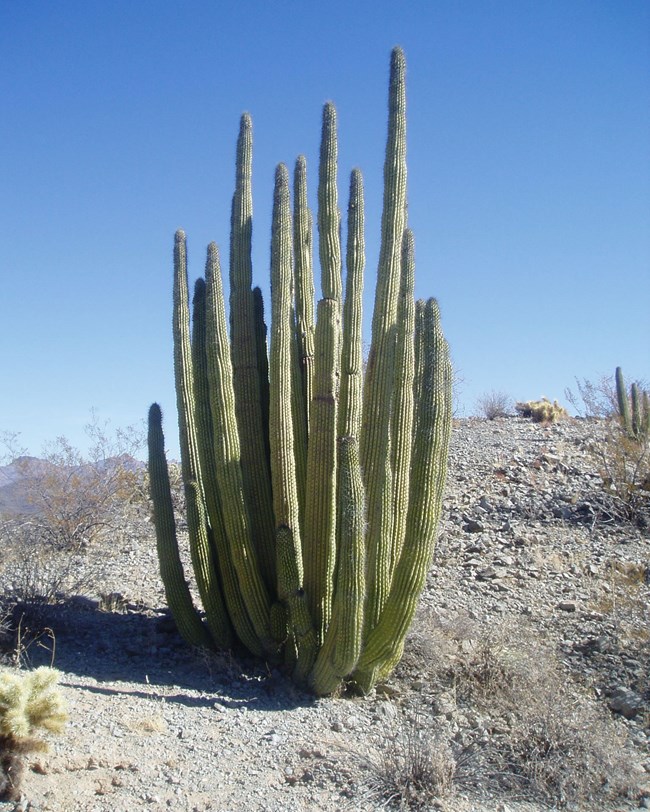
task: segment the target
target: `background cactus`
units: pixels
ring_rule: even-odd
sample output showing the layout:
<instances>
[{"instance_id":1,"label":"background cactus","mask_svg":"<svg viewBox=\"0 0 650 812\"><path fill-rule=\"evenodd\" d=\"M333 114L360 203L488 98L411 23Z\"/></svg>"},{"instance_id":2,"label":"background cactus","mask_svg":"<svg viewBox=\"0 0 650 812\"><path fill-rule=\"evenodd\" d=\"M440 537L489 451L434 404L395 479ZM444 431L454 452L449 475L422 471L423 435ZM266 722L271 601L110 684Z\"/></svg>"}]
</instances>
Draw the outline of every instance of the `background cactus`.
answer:
<instances>
[{"instance_id":1,"label":"background cactus","mask_svg":"<svg viewBox=\"0 0 650 812\"><path fill-rule=\"evenodd\" d=\"M628 438L641 442L650 436L650 394L641 388L638 383L632 383L629 393L626 388L621 367L617 367L615 373L616 393L619 417L623 429Z\"/></svg>"},{"instance_id":2,"label":"background cactus","mask_svg":"<svg viewBox=\"0 0 650 812\"><path fill-rule=\"evenodd\" d=\"M209 246L205 279L196 282L191 336L184 232L177 232L175 245L174 334L177 401L192 560L204 614L194 607L180 562L170 507L160 409L155 403L150 410L150 467L161 574L178 628L190 643L226 647L239 640L254 654L285 663L299 683L307 683L317 694L328 694L350 681L366 692L389 674L399 660L431 557L444 486L451 419L451 369L436 300L414 302L415 245L406 217L406 170L405 61L400 48L392 50L381 242L370 351L364 380L362 355L361 310L364 261L364 197L360 171L352 171L348 208L345 293L343 285L340 214L338 205L336 108L329 102L323 109L317 218L322 297L313 314L312 215L308 208L306 162L302 156L296 161L293 211L290 204L289 173L282 163L276 170L271 239L271 315L268 357L260 293L251 289L251 183L252 127L249 115L242 116L237 152L230 249L230 336L227 327L217 247Z\"/></svg>"}]
</instances>

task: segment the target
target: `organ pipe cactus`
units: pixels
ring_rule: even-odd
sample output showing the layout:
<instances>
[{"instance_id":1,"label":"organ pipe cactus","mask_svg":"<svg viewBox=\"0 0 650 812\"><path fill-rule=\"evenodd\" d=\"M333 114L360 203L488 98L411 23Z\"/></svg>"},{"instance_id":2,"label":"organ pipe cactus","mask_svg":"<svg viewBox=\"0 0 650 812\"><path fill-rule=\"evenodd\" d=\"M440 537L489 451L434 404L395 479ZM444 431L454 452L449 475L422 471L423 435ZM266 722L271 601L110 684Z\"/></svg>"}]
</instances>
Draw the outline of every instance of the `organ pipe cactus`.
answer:
<instances>
[{"instance_id":1,"label":"organ pipe cactus","mask_svg":"<svg viewBox=\"0 0 650 812\"><path fill-rule=\"evenodd\" d=\"M436 300L414 301L415 243L407 224L406 165L405 66L403 52L398 47L392 51L381 241L370 350L364 376L361 311L364 264L364 201L362 176L356 168L350 176L344 286L337 181L337 119L333 104L324 106L319 169L317 225L322 297L314 308L312 215L308 208L306 160L301 155L295 164L293 208L290 202L289 172L282 163L276 169L271 238L271 315L268 342L260 291L252 288L252 127L249 115L242 116L237 149L235 191L232 204L230 259L230 330L227 323L218 248L210 244L205 275L195 285L191 325L185 235L177 231L174 252L174 348L182 471L186 490L188 531L199 607L184 576L171 507L160 408L154 403L149 414L150 471L161 575L178 629L190 643L225 648L240 643L269 662L283 662L297 680L322 696L350 683L366 693L398 663L432 555L445 478L451 419L451 369Z\"/></svg>"}]
</instances>

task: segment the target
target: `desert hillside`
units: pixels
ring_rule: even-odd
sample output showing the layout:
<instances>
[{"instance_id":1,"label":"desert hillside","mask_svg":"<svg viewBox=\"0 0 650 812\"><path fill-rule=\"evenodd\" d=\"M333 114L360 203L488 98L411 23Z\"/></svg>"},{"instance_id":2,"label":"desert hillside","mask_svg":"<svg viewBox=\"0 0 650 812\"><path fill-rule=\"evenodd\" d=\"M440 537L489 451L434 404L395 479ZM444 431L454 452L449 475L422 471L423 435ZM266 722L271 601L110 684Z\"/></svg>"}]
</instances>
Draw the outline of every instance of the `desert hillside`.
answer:
<instances>
[{"instance_id":1,"label":"desert hillside","mask_svg":"<svg viewBox=\"0 0 650 812\"><path fill-rule=\"evenodd\" d=\"M518 417L491 421L472 419L455 421L442 523L426 589L401 662L391 679L367 697L345 696L318 700L296 689L279 669L262 667L238 652L214 654L190 650L178 636L166 611L158 574L154 534L145 504L136 502L90 546L41 560L30 549L5 550L0 585L8 609L30 585L56 581L54 604L19 604L13 616L21 620L19 639L7 629L4 656L9 667L51 664L61 671L61 688L70 709L65 733L49 737L49 752L30 754L20 802L0 806L37 812L230 811L437 809L458 812L535 812L550 808L621 810L650 808L650 536L647 492L637 487L632 504L622 493L608 441L612 430L607 422L569 419L545 426ZM16 477L0 479L16 495Z\"/></svg>"}]
</instances>

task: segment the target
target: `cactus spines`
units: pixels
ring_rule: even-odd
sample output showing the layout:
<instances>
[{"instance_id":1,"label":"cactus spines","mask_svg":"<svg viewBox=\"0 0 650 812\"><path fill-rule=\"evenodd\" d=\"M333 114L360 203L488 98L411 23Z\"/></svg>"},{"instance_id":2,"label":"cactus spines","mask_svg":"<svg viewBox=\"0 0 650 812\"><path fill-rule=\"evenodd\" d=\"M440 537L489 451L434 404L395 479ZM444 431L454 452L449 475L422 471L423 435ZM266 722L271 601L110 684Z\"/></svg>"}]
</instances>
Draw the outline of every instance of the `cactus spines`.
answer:
<instances>
[{"instance_id":1,"label":"cactus spines","mask_svg":"<svg viewBox=\"0 0 650 812\"><path fill-rule=\"evenodd\" d=\"M364 261L364 199L361 172L351 172L347 224L345 296L343 291L340 214L338 209L336 108L330 103L324 106L321 133L317 216L322 297L315 307L311 216L307 203L306 161L299 156L294 171L294 204L291 208L288 169L281 163L275 173L271 242L271 312L268 348L261 293L251 287L252 129L249 116L242 117L237 149L235 191L232 207L230 270L230 337L227 328L217 247L209 245L205 277L196 284L190 337L184 234L178 234L175 261L174 333L179 420L191 547L206 622L194 607L178 556L158 407L153 407L150 434L151 475L161 570L171 608L186 638L225 647L231 635L255 654L273 661L284 659L295 680L323 696L349 681L365 692L390 673L400 657L431 558L442 497L451 420L451 371L436 300L414 302L415 246L406 218L405 63L401 49L392 51L381 242L369 359L364 373L362 347L362 301Z\"/></svg>"}]
</instances>

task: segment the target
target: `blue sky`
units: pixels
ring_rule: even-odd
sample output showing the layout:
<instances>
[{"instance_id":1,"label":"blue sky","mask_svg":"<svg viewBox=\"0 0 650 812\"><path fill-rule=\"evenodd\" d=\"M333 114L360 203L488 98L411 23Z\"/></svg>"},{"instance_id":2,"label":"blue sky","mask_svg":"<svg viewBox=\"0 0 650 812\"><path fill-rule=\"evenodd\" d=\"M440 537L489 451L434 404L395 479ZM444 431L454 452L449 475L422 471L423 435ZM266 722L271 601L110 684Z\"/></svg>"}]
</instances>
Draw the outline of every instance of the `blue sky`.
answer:
<instances>
[{"instance_id":1,"label":"blue sky","mask_svg":"<svg viewBox=\"0 0 650 812\"><path fill-rule=\"evenodd\" d=\"M37 454L44 442L62 434L82 448L91 408L116 427L140 422L155 399L163 408L171 454L177 447L171 347L171 255L175 228L187 230L191 278L202 273L207 242L216 240L227 258L236 133L241 112L251 112L254 129L254 281L268 291L271 198L275 164L306 154L314 196L322 103L333 100L338 109L340 201L345 210L349 172L358 165L364 174L367 206L366 324L369 328L378 246L389 54L394 44L404 47L408 68L409 219L416 238L417 296L437 295L456 368L463 380L459 393L460 413L473 414L478 397L496 389L516 399L560 398L576 376L597 379L621 365L628 377L649 378L650 310L650 4L645 0L449 0L289 2L154 1L0 0L0 277L1 431L19 432L22 444Z\"/></svg>"}]
</instances>

